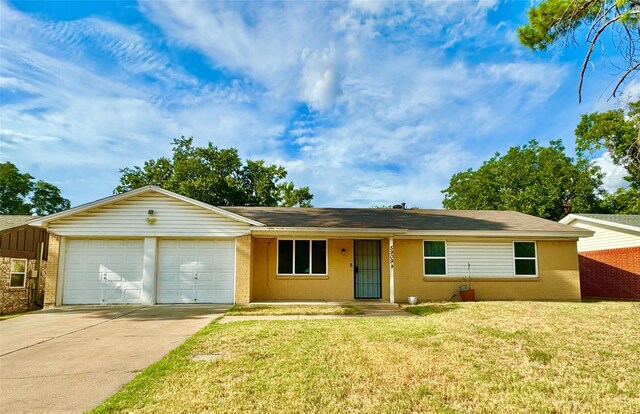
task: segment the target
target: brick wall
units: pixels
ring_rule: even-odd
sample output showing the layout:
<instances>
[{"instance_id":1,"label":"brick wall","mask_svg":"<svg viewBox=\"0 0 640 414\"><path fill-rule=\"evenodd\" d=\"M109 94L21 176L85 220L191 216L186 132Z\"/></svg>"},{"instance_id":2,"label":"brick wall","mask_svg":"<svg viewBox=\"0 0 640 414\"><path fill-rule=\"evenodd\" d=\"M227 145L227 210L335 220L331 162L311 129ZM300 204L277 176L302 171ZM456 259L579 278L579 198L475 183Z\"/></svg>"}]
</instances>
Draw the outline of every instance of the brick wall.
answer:
<instances>
[{"instance_id":1,"label":"brick wall","mask_svg":"<svg viewBox=\"0 0 640 414\"><path fill-rule=\"evenodd\" d=\"M49 233L49 249L48 260L45 269L44 304L44 308L55 306L56 302L56 293L58 276L60 245L60 237Z\"/></svg>"},{"instance_id":2,"label":"brick wall","mask_svg":"<svg viewBox=\"0 0 640 414\"><path fill-rule=\"evenodd\" d=\"M31 298L35 293L34 289L36 285L36 279L32 278L27 274L24 288L10 288L10 269L11 257L0 257L0 314L8 314L21 312L37 308L35 301L36 298ZM36 260L30 259L27 262L27 272L36 269Z\"/></svg>"},{"instance_id":3,"label":"brick wall","mask_svg":"<svg viewBox=\"0 0 640 414\"><path fill-rule=\"evenodd\" d=\"M581 252L579 256L581 291L582 297L608 298L640 300L640 247L634 247L586 252Z\"/></svg>"}]
</instances>

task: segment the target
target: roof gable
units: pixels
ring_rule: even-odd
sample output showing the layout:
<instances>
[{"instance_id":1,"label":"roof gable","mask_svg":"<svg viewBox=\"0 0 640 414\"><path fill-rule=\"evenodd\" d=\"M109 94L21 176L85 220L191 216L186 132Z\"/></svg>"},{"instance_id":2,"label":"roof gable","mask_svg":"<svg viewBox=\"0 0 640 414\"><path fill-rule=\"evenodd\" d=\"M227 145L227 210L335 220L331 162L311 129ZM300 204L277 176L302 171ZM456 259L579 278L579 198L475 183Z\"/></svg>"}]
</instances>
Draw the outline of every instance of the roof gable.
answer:
<instances>
[{"instance_id":1,"label":"roof gable","mask_svg":"<svg viewBox=\"0 0 640 414\"><path fill-rule=\"evenodd\" d=\"M264 226L260 222L247 218L226 210L193 199L161 188L156 186L149 185L124 193L111 196L85 204L57 213L42 217L29 221L29 224L34 226L45 227L51 222L66 218L98 208L124 201L151 192L160 194L201 208L218 214L233 220L243 223L256 226Z\"/></svg>"},{"instance_id":2,"label":"roof gable","mask_svg":"<svg viewBox=\"0 0 640 414\"><path fill-rule=\"evenodd\" d=\"M570 214L559 221L561 223L566 224L570 224L576 221L580 221L603 225L627 230L640 231L640 215L622 214Z\"/></svg>"}]
</instances>

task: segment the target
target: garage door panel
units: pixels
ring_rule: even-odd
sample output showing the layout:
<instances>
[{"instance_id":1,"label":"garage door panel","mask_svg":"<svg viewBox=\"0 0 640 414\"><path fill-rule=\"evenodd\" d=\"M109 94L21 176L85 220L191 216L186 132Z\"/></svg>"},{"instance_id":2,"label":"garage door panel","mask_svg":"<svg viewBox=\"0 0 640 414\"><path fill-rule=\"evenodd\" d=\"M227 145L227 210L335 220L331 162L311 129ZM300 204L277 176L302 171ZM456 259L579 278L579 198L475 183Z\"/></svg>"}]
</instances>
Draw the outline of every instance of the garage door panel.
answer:
<instances>
[{"instance_id":1,"label":"garage door panel","mask_svg":"<svg viewBox=\"0 0 640 414\"><path fill-rule=\"evenodd\" d=\"M141 303L142 296L143 240L137 239L69 239L67 246L63 299L63 303L74 304L129 303Z\"/></svg>"},{"instance_id":2,"label":"garage door panel","mask_svg":"<svg viewBox=\"0 0 640 414\"><path fill-rule=\"evenodd\" d=\"M193 250L196 246L196 241L194 240L179 240L178 243L179 248L182 249L186 249Z\"/></svg>"},{"instance_id":3,"label":"garage door panel","mask_svg":"<svg viewBox=\"0 0 640 414\"><path fill-rule=\"evenodd\" d=\"M233 303L233 284L234 254L235 246L233 241L207 240L196 239L174 240L168 239L159 241L159 249L158 290L157 299L159 303Z\"/></svg>"},{"instance_id":4,"label":"garage door panel","mask_svg":"<svg viewBox=\"0 0 640 414\"><path fill-rule=\"evenodd\" d=\"M79 290L71 289L69 290L65 290L64 304L93 304L100 303L102 294L102 290L92 289L83 289Z\"/></svg>"},{"instance_id":5,"label":"garage door panel","mask_svg":"<svg viewBox=\"0 0 640 414\"><path fill-rule=\"evenodd\" d=\"M131 290L133 289L128 289L124 291L124 298L127 300L140 300L142 299L141 294L141 289L137 289Z\"/></svg>"}]
</instances>

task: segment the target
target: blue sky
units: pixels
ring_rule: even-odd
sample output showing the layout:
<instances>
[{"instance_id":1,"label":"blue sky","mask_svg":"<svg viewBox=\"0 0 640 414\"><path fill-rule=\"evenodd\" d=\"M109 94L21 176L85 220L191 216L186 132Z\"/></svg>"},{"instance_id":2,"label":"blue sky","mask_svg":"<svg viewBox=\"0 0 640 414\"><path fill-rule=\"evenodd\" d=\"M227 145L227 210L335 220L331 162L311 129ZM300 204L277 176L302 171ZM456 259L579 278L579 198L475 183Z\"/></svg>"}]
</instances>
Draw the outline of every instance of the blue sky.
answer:
<instances>
[{"instance_id":1,"label":"blue sky","mask_svg":"<svg viewBox=\"0 0 640 414\"><path fill-rule=\"evenodd\" d=\"M425 208L441 208L442 192L454 172L476 167L492 155L535 138L544 143L560 137L573 153L573 131L582 113L614 107L605 91L611 87L613 68L597 59L587 79L583 104L577 104L577 75L584 51L575 49L533 53L518 44L515 29L526 21L527 1L389 2L180 2L144 1L9 2L0 0L0 162L11 161L37 178L55 183L74 206L111 194L119 179L118 169L170 154L172 138L193 135L196 143L238 148L242 157L285 165L294 183L311 187L315 206L364 207L402 202ZM608 174L605 183L610 189L620 185L623 172L603 158L597 160ZM627 93L637 97L640 85L634 81L627 86Z\"/></svg>"}]
</instances>

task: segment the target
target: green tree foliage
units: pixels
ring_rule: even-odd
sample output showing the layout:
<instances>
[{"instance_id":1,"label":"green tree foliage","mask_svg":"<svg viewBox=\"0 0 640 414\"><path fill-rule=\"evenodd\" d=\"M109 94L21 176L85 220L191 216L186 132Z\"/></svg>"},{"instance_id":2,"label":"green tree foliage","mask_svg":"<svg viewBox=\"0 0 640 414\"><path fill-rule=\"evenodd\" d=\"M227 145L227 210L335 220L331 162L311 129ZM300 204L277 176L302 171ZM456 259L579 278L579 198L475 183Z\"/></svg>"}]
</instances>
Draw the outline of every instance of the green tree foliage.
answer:
<instances>
[{"instance_id":1,"label":"green tree foliage","mask_svg":"<svg viewBox=\"0 0 640 414\"><path fill-rule=\"evenodd\" d=\"M146 161L142 167L125 168L121 170L120 184L113 192L120 193L147 185L156 185L166 189L212 205L227 206L235 205L272 206L291 206L310 207L313 196L307 187L296 188L292 182L286 181L287 173L286 168L275 165L267 165L262 161L247 160L244 165L235 148L219 149L210 142L206 147L193 147L193 138L182 137L173 141L173 154L171 159L165 157Z\"/></svg>"},{"instance_id":2,"label":"green tree foliage","mask_svg":"<svg viewBox=\"0 0 640 414\"><path fill-rule=\"evenodd\" d=\"M601 112L596 112L582 115L582 118L575 131L576 139L576 148L579 153L592 155L597 151L604 149L608 151L614 163L625 168L630 174L627 180L640 186L640 101L628 103L626 114L623 108Z\"/></svg>"},{"instance_id":3,"label":"green tree foliage","mask_svg":"<svg viewBox=\"0 0 640 414\"><path fill-rule=\"evenodd\" d=\"M46 215L61 211L70 208L70 201L62 197L59 188L49 183L42 181L34 182L34 177L27 173L20 173L19 169L13 164L8 161L0 165L0 214L31 214Z\"/></svg>"},{"instance_id":4,"label":"green tree foliage","mask_svg":"<svg viewBox=\"0 0 640 414\"><path fill-rule=\"evenodd\" d=\"M594 52L605 38L615 46L623 61L614 63L620 70L618 81L611 94L615 97L618 89L640 66L640 62L636 48L640 43L640 33L638 29L640 20L640 1L634 0L544 0L529 9L527 24L517 29L520 43L533 50L544 50L559 43L566 45L573 43L586 48L586 52L579 78L578 97L580 102L585 73Z\"/></svg>"},{"instance_id":5,"label":"green tree foliage","mask_svg":"<svg viewBox=\"0 0 640 414\"><path fill-rule=\"evenodd\" d=\"M59 188L49 183L40 180L35 183L31 200L34 213L38 215L45 215L60 211L65 210L70 208L70 201L62 196Z\"/></svg>"},{"instance_id":6,"label":"green tree foliage","mask_svg":"<svg viewBox=\"0 0 640 414\"><path fill-rule=\"evenodd\" d=\"M625 179L630 182L629 188L617 190L613 193L604 194L601 205L601 211L607 213L626 214L640 214L640 101L627 103L627 107L603 112L596 112L582 115L582 118L575 131L576 139L576 148L579 155L587 155L592 157L601 150L607 150L615 164L625 168L630 173Z\"/></svg>"},{"instance_id":7,"label":"green tree foliage","mask_svg":"<svg viewBox=\"0 0 640 414\"><path fill-rule=\"evenodd\" d=\"M31 210L31 206L27 198L32 189L33 185L32 181L33 177L29 174L25 173L21 173L15 165L9 162L0 164L0 214L30 214Z\"/></svg>"},{"instance_id":8,"label":"green tree foliage","mask_svg":"<svg viewBox=\"0 0 640 414\"><path fill-rule=\"evenodd\" d=\"M640 214L640 190L637 188L631 187L626 189L621 188L612 193L605 194L602 201L601 211L606 213L615 214Z\"/></svg>"},{"instance_id":9,"label":"green tree foliage","mask_svg":"<svg viewBox=\"0 0 640 414\"><path fill-rule=\"evenodd\" d=\"M456 174L452 177L448 188L442 191L445 195L443 206L448 209L499 210L513 210L557 221L565 215L567 206L574 212L588 212L597 210L599 201L598 196L602 194L602 175L597 167L591 164L583 156L574 160L564 154L565 148L560 141L551 141L548 147L541 146L533 139L527 145L510 148L505 155L496 154L475 171L471 169Z\"/></svg>"}]
</instances>

